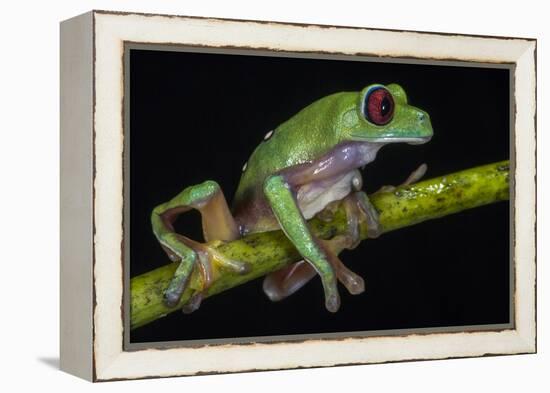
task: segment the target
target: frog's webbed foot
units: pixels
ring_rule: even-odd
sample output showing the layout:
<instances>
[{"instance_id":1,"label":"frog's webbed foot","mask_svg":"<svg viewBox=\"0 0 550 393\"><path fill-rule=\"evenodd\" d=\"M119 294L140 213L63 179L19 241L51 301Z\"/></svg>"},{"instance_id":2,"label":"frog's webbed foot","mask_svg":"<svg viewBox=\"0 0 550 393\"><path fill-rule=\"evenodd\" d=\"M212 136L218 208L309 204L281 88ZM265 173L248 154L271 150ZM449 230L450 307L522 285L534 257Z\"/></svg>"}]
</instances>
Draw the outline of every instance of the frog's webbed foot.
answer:
<instances>
[{"instance_id":1,"label":"frog's webbed foot","mask_svg":"<svg viewBox=\"0 0 550 393\"><path fill-rule=\"evenodd\" d=\"M241 274L247 273L250 270L249 265L243 262L232 260L223 256L211 247L205 244L199 244L197 253L199 262L198 266L201 279L201 286L182 307L182 312L188 314L197 310L200 306L206 292L212 283L213 270L223 266ZM165 293L165 299L171 295L168 288ZM180 294L175 304L179 301ZM175 294L174 298L179 295Z\"/></svg>"},{"instance_id":2,"label":"frog's webbed foot","mask_svg":"<svg viewBox=\"0 0 550 393\"><path fill-rule=\"evenodd\" d=\"M381 233L381 229L379 221L379 214L368 198L365 192L359 191L348 195L342 202L346 212L347 226L347 236L349 243L343 248L352 249L357 247L361 240L360 235L360 226L363 221L365 221L367 226L367 234L369 238L377 238Z\"/></svg>"},{"instance_id":3,"label":"frog's webbed foot","mask_svg":"<svg viewBox=\"0 0 550 393\"><path fill-rule=\"evenodd\" d=\"M179 234L175 234L175 237L181 246L181 254L186 256L180 259L180 263L169 285L164 294L164 298L166 305L172 307L178 304L182 294L187 286L193 270L198 269L201 282L194 285L195 292L181 310L185 313L190 313L198 309L206 292L212 283L215 272L221 269L228 269L243 274L249 271L249 265L243 262L237 261L226 257L213 247L221 242L219 241L213 241L206 243L200 243Z\"/></svg>"},{"instance_id":4,"label":"frog's webbed foot","mask_svg":"<svg viewBox=\"0 0 550 393\"><path fill-rule=\"evenodd\" d=\"M427 163L422 163L417 169L413 171L403 183L398 186L387 185L383 186L378 190L374 193L387 192L393 192L396 188L413 184L419 181L425 174L427 170Z\"/></svg>"},{"instance_id":5,"label":"frog's webbed foot","mask_svg":"<svg viewBox=\"0 0 550 393\"><path fill-rule=\"evenodd\" d=\"M346 235L349 244L343 248L354 249L360 242L360 226L363 221L366 221L367 227L367 234L369 238L377 238L381 233L381 228L379 222L379 214L368 198L365 192L359 191L350 194L341 201L335 201L328 205L320 212L315 216L319 219L326 222L333 220L335 211L342 205L346 211L347 229Z\"/></svg>"},{"instance_id":6,"label":"frog's webbed foot","mask_svg":"<svg viewBox=\"0 0 550 393\"><path fill-rule=\"evenodd\" d=\"M172 200L155 208L151 216L153 230L159 242L172 261L180 262L164 294L165 304L170 307L177 306L195 268L199 270L201 280L191 298L183 307L183 312L192 312L200 306L204 292L208 289L212 282L214 272L221 268L227 268L240 273L246 273L249 269L248 264L230 259L217 252L213 245L223 241L230 241L240 237L237 225L230 212L225 199L217 183L208 181L199 185L188 187ZM202 217L203 233L207 243L200 243L174 232L173 224L178 215L193 208L199 210Z\"/></svg>"}]
</instances>

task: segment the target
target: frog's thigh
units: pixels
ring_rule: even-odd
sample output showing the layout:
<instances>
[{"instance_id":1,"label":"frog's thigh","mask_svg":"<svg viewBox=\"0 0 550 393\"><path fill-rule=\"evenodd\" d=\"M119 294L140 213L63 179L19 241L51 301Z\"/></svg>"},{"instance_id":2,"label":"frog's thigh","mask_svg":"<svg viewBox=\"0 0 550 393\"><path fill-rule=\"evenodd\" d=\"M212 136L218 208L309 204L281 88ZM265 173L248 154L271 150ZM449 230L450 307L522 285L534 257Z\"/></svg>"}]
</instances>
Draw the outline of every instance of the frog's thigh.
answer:
<instances>
[{"instance_id":1,"label":"frog's thigh","mask_svg":"<svg viewBox=\"0 0 550 393\"><path fill-rule=\"evenodd\" d=\"M334 312L338 310L340 304L340 300L337 287L336 275L325 249L311 233L303 216L300 211L289 185L281 175L275 175L268 178L264 185L264 191L274 214L279 222L286 235L291 241L306 261L313 265L313 266L321 278L325 294L325 303L326 307L329 311Z\"/></svg>"},{"instance_id":2,"label":"frog's thigh","mask_svg":"<svg viewBox=\"0 0 550 393\"><path fill-rule=\"evenodd\" d=\"M289 296L297 291L313 278L316 274L315 269L310 264L303 260L269 274L264 278L263 285L263 289L265 293L271 301L278 301Z\"/></svg>"}]
</instances>

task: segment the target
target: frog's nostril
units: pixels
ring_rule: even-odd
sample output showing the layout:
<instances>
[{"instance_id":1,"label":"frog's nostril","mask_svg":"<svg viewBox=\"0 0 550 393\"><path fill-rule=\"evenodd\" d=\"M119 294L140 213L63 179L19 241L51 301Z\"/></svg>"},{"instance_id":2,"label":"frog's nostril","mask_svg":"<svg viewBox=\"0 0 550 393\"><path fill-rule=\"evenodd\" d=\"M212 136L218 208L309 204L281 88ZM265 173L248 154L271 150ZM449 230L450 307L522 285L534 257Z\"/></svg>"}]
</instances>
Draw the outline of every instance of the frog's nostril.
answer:
<instances>
[{"instance_id":1,"label":"frog's nostril","mask_svg":"<svg viewBox=\"0 0 550 393\"><path fill-rule=\"evenodd\" d=\"M423 122L425 119L425 114L421 112L418 112L417 117L420 122Z\"/></svg>"}]
</instances>

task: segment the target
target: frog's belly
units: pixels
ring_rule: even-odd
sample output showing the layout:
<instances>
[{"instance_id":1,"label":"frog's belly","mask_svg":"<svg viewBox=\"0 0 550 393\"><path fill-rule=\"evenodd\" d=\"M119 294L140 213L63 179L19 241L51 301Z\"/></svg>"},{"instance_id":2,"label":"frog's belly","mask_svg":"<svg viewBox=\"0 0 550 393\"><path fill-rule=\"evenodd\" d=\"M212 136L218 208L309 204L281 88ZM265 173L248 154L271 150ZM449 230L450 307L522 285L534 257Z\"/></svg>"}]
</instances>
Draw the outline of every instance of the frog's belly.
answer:
<instances>
[{"instance_id":1,"label":"frog's belly","mask_svg":"<svg viewBox=\"0 0 550 393\"><path fill-rule=\"evenodd\" d=\"M362 181L360 171L354 170L334 179L331 179L319 182L310 183L300 187L297 193L297 201L300 209L306 220L311 218L321 211L330 203L344 198L349 195L352 189L357 190L361 188Z\"/></svg>"}]
</instances>

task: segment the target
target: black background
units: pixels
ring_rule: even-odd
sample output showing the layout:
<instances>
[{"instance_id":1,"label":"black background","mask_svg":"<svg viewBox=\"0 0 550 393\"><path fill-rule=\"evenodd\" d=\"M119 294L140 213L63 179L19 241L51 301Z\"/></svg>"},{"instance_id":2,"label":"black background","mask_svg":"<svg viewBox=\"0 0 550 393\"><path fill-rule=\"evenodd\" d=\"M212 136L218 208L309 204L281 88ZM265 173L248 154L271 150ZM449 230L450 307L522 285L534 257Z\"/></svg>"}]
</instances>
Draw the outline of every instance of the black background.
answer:
<instances>
[{"instance_id":1,"label":"black background","mask_svg":"<svg viewBox=\"0 0 550 393\"><path fill-rule=\"evenodd\" d=\"M509 70L499 69L403 64L140 50L130 51L130 254L130 276L134 276L169 263L151 231L150 212L155 206L170 199L187 186L209 179L217 181L230 202L238 184L243 164L266 133L316 99L338 91L357 91L372 83L400 83L407 92L411 104L430 113L435 135L431 142L422 146L388 145L381 150L377 159L363 171L366 191L371 192L386 184L399 184L422 162L429 164L427 178L509 158ZM375 240L366 241L354 250L342 252L341 258L348 267L365 278L366 292L353 297L340 285L342 304L336 315L325 311L321 282L317 277L295 294L279 303L271 303L261 290L261 280L256 280L205 300L199 310L189 315L177 312L131 332L130 342L144 342L433 327L509 323L509 203L501 202L386 234ZM201 241L200 218L193 212L179 218L176 230Z\"/></svg>"}]
</instances>

